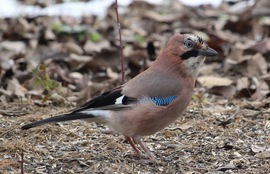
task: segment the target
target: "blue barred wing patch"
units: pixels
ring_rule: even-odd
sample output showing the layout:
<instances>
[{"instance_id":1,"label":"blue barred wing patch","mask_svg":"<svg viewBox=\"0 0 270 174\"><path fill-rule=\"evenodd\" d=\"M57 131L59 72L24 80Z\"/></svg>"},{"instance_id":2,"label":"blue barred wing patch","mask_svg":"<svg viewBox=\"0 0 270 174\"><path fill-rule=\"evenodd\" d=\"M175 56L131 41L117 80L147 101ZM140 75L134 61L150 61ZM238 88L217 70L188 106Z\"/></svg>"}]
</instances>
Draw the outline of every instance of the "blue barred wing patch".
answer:
<instances>
[{"instance_id":1,"label":"blue barred wing patch","mask_svg":"<svg viewBox=\"0 0 270 174\"><path fill-rule=\"evenodd\" d=\"M176 96L170 96L166 97L150 97L144 98L140 100L141 102L144 101L149 101L149 100L153 102L155 104L159 106L164 106L168 105L174 100L178 97Z\"/></svg>"}]
</instances>

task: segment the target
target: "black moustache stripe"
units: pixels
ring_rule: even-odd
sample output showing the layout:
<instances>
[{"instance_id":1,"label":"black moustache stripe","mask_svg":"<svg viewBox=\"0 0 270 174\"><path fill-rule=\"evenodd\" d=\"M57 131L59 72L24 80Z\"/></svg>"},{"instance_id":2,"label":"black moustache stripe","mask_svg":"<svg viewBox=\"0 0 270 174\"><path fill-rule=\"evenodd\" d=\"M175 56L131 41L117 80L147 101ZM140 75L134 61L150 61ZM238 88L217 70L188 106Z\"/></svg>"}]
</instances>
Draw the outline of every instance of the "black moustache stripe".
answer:
<instances>
[{"instance_id":1,"label":"black moustache stripe","mask_svg":"<svg viewBox=\"0 0 270 174\"><path fill-rule=\"evenodd\" d=\"M199 54L198 50L194 50L196 49L192 50L186 52L179 56L184 60L186 60L192 57L197 57Z\"/></svg>"}]
</instances>

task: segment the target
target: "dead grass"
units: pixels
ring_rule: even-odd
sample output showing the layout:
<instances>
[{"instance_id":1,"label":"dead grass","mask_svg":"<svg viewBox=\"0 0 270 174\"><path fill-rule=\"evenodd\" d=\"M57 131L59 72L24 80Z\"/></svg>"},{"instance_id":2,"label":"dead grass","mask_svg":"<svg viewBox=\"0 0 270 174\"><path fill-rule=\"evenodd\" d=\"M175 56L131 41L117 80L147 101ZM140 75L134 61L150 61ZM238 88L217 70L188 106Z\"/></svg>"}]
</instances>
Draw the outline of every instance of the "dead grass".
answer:
<instances>
[{"instance_id":1,"label":"dead grass","mask_svg":"<svg viewBox=\"0 0 270 174\"><path fill-rule=\"evenodd\" d=\"M4 116L0 117L1 122L0 141L0 166L2 173L20 173L20 166L21 151L24 155L24 167L25 173L268 173L270 164L268 155L270 143L269 128L265 128L266 120L266 115L262 114L247 117L243 116L244 110L232 108L229 113L236 113L232 119L226 120L226 113L228 116L228 109L219 107L217 105L204 107L202 116L202 109L197 103L191 103L191 105L186 113L170 126L164 130L144 139L151 150L156 155L157 161L156 163L151 162L131 156L132 150L120 135L104 133L108 129L102 125L90 124L81 121L77 121L47 125L25 131L20 129L20 126L31 121L57 114L67 110L66 108L47 107L43 108L32 106L33 114L16 117ZM265 147L265 150L257 151L253 149L257 145Z\"/></svg>"}]
</instances>

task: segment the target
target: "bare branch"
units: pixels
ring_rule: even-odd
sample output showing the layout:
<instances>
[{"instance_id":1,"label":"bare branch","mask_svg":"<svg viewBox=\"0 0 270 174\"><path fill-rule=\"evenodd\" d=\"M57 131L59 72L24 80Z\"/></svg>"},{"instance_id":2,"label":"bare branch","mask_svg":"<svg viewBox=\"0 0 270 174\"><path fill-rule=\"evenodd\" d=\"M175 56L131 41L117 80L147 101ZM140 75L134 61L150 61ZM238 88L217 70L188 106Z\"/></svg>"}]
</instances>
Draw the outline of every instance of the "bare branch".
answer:
<instances>
[{"instance_id":1,"label":"bare branch","mask_svg":"<svg viewBox=\"0 0 270 174\"><path fill-rule=\"evenodd\" d=\"M125 77L124 63L123 50L122 35L121 30L121 26L119 18L118 9L118 2L119 1L115 0L115 8L117 20L117 24L119 33L120 49L119 48L120 58L121 64L122 80L123 84L125 79L124 75Z\"/></svg>"}]
</instances>

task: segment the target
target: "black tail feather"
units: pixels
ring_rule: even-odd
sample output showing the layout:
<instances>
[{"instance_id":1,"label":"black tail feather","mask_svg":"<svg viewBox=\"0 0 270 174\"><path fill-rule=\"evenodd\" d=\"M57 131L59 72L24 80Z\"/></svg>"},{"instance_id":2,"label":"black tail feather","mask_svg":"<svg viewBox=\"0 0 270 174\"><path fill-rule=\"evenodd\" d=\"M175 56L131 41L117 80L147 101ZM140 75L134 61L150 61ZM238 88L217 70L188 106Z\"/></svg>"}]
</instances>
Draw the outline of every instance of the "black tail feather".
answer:
<instances>
[{"instance_id":1,"label":"black tail feather","mask_svg":"<svg viewBox=\"0 0 270 174\"><path fill-rule=\"evenodd\" d=\"M61 122L74 120L81 119L93 118L95 116L86 114L78 113L74 112L76 113L72 113L60 115L49 118L42 120L38 121L28 124L25 125L20 128L23 129L27 129L39 126L45 124L57 122Z\"/></svg>"}]
</instances>

